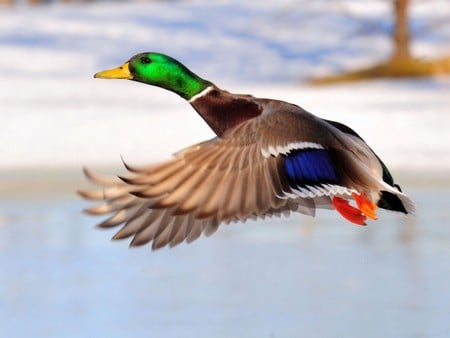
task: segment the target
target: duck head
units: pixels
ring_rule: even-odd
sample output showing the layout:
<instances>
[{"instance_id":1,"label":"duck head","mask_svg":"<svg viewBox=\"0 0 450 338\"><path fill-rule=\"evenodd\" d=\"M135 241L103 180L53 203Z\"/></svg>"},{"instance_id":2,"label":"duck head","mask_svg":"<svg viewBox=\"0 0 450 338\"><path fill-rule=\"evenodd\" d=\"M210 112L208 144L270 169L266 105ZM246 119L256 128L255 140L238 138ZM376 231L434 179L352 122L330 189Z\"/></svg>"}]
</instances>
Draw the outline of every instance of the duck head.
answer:
<instances>
[{"instance_id":1,"label":"duck head","mask_svg":"<svg viewBox=\"0 0 450 338\"><path fill-rule=\"evenodd\" d=\"M212 85L212 83L201 78L192 72L182 64L176 60L164 54L149 52L145 52L136 55L119 67L99 72L94 75L94 78L111 79L126 79L161 87L176 93L185 99L188 100L208 87Z\"/></svg>"}]
</instances>

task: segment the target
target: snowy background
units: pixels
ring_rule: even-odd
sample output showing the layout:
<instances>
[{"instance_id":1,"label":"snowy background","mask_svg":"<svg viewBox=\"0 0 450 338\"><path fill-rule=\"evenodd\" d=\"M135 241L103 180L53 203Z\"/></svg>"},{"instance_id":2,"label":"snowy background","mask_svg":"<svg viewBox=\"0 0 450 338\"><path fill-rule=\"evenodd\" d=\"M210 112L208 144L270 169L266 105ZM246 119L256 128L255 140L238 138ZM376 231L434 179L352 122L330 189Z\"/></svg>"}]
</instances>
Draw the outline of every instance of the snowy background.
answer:
<instances>
[{"instance_id":1,"label":"snowy background","mask_svg":"<svg viewBox=\"0 0 450 338\"><path fill-rule=\"evenodd\" d=\"M134 54L144 51L159 51L175 57L203 77L232 92L240 92L290 101L319 116L344 122L358 131L392 168L450 170L449 96L450 78L372 82L321 88L305 86L302 82L305 78L371 64L389 56L390 7L387 1L352 2L338 1L263 1L253 2L231 1L166 2L80 5L6 8L0 10L0 150L0 169L36 167L52 168L56 166L73 167L84 165L118 165L121 155L130 162L146 162L164 158L184 147L211 137L212 133L186 103L175 95L163 90L125 81L102 81L91 78L95 72L121 64ZM450 17L449 1L418 2L412 8L413 53L420 57L439 56L450 52L450 25L442 25L443 20ZM432 29L437 22L442 24Z\"/></svg>"},{"instance_id":2,"label":"snowy background","mask_svg":"<svg viewBox=\"0 0 450 338\"><path fill-rule=\"evenodd\" d=\"M450 331L450 175L450 77L370 82L324 87L307 86L303 80L308 77L368 65L389 56L390 9L387 1L190 1L103 3L67 5L0 7L0 337L57 338L61 337L268 338L324 338L328 337L367 338L447 338ZM127 251L127 242L109 243L112 232L92 229L98 219L80 214L85 205L73 192L86 184L80 166L107 167L110 173L121 167L120 154L130 163L151 163L189 145L214 136L188 104L171 92L129 81L93 80L94 72L119 65L141 51L160 51L175 57L203 77L227 90L292 101L319 116L346 123L360 133L391 169L396 179L419 206L417 215L410 217L379 211L379 220L366 227L355 227L331 211L319 211L316 218L294 215L287 219L275 219L223 227L214 236L172 249L149 253L148 247ZM435 57L450 53L450 1L446 0L412 1L413 53L419 57Z\"/></svg>"}]
</instances>

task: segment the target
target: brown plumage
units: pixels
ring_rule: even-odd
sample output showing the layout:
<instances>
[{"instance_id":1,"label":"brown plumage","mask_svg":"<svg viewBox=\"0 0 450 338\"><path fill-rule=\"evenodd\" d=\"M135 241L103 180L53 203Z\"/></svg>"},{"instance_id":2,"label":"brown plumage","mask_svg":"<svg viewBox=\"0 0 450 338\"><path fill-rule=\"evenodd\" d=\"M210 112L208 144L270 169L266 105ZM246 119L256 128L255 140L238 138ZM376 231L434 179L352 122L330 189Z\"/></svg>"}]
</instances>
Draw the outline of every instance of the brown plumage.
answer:
<instances>
[{"instance_id":1,"label":"brown plumage","mask_svg":"<svg viewBox=\"0 0 450 338\"><path fill-rule=\"evenodd\" d=\"M409 213L414 211L414 203L400 191L386 167L376 155L354 131L339 123L318 118L295 105L280 101L256 98L252 96L231 94L207 82L207 87L189 99L190 103L217 135L213 139L190 147L175 154L173 159L160 164L143 167L125 166L131 174L124 177L102 176L85 169L87 178L101 188L80 193L82 197L101 203L85 210L88 214L110 216L98 225L104 228L122 226L113 239L132 237L131 245L135 246L151 242L153 250L167 245L174 246L184 241L190 242L198 238L201 234L210 235L216 231L219 225L269 216L289 215L292 211L314 216L317 208L335 209L351 222L363 225L367 217L375 219L376 204L382 208ZM347 202L356 199L356 207L350 206Z\"/></svg>"},{"instance_id":2,"label":"brown plumage","mask_svg":"<svg viewBox=\"0 0 450 338\"><path fill-rule=\"evenodd\" d=\"M249 218L286 214L296 211L314 216L315 208L332 208L331 197L335 195L350 198L352 191L363 192L376 202L380 191L387 189L405 199L404 195L381 180L382 168L375 155L361 139L343 132L296 106L274 100L259 100L249 96L245 96L249 106L257 104L262 115L238 122L235 126L223 132L221 136L186 149L176 154L174 159L164 163L143 168L126 167L133 175L123 178L98 176L86 170L86 177L104 188L100 190L80 192L87 199L103 201L99 206L85 210L91 214L113 214L100 227L124 226L113 238L117 239L135 236L130 245L139 245L153 241L152 249L168 245L173 246L185 240L191 242L203 233L209 235L215 232L219 224L245 220ZM316 187L320 192L310 191L310 196L296 196L288 181L283 163L284 159L275 147L282 149L298 142L307 142L326 146L335 165L334 169L340 178L341 191ZM206 122L221 124L219 117L214 120L209 117L214 111L212 106L208 105ZM273 147L275 153L265 157L261 149L268 151ZM230 101L233 95L222 92ZM220 115L227 115L223 106ZM192 103L199 111L202 106ZM288 199L286 194L293 194Z\"/></svg>"}]
</instances>

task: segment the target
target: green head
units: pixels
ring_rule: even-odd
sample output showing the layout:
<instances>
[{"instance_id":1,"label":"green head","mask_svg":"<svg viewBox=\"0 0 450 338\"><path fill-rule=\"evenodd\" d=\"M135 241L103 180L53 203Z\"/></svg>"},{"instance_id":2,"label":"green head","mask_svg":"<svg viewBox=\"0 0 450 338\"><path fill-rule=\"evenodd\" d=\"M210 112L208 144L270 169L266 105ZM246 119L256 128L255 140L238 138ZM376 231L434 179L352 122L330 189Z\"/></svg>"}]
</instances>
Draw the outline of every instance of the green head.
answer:
<instances>
[{"instance_id":1,"label":"green head","mask_svg":"<svg viewBox=\"0 0 450 338\"><path fill-rule=\"evenodd\" d=\"M113 69L103 71L95 74L94 78L115 79L128 79L164 88L174 92L188 100L208 87L211 83L201 78L192 72L175 59L163 54L150 52L148 53L141 53L134 56L128 61L121 66Z\"/></svg>"}]
</instances>

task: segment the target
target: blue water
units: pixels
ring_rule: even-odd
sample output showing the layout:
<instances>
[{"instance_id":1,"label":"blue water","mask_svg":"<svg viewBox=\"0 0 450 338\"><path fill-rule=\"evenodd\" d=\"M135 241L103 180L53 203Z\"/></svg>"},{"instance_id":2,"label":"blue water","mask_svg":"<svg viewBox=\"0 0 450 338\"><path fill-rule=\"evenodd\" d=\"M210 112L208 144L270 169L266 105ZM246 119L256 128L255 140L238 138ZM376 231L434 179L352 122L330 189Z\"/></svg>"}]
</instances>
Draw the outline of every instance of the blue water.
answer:
<instances>
[{"instance_id":1,"label":"blue water","mask_svg":"<svg viewBox=\"0 0 450 338\"><path fill-rule=\"evenodd\" d=\"M93 228L96 219L79 213L86 204L74 195L57 193L41 197L37 194L1 195L0 203L0 337L134 337L194 338L257 337L369 337L449 337L450 327L450 189L448 185L408 186L407 190L419 205L417 217L410 218L385 212L379 212L379 220L363 228L346 223L336 213L320 210L316 219L299 215L286 219L272 219L223 227L212 237L174 248L151 252L149 247L128 250L126 241L109 242L113 232Z\"/></svg>"}]
</instances>

